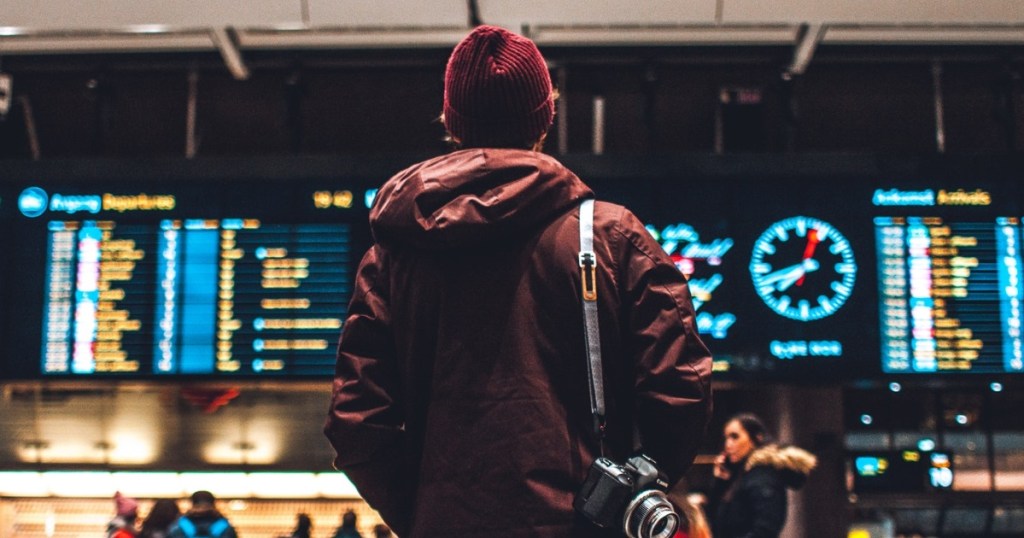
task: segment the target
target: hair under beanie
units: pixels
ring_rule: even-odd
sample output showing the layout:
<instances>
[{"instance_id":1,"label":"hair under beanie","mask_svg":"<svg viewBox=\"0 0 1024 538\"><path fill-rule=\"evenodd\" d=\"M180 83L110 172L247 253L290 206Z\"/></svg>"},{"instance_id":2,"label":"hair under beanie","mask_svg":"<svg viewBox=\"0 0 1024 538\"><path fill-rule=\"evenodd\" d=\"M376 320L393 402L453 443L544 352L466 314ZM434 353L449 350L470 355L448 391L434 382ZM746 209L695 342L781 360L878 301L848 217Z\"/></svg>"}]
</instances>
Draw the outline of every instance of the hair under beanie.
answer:
<instances>
[{"instance_id":1,"label":"hair under beanie","mask_svg":"<svg viewBox=\"0 0 1024 538\"><path fill-rule=\"evenodd\" d=\"M525 145L538 141L551 125L555 111L551 81L546 62L533 41L499 27L484 25L476 28L455 47L447 64L443 107L445 128L464 146L486 146Z\"/></svg>"}]
</instances>

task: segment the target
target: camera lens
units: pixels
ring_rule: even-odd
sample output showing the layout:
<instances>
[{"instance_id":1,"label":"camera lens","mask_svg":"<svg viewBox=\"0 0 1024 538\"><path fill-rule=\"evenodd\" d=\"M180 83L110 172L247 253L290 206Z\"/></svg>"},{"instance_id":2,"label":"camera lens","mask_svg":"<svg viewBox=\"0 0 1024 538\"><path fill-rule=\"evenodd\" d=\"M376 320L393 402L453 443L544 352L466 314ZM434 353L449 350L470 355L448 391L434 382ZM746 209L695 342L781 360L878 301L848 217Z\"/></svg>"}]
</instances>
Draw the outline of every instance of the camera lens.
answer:
<instances>
[{"instance_id":1,"label":"camera lens","mask_svg":"<svg viewBox=\"0 0 1024 538\"><path fill-rule=\"evenodd\" d=\"M648 490L641 493L630 503L625 512L624 519L624 528L626 535L630 538L669 538L674 535L679 523L679 517L674 508L663 492L656 490Z\"/></svg>"}]
</instances>

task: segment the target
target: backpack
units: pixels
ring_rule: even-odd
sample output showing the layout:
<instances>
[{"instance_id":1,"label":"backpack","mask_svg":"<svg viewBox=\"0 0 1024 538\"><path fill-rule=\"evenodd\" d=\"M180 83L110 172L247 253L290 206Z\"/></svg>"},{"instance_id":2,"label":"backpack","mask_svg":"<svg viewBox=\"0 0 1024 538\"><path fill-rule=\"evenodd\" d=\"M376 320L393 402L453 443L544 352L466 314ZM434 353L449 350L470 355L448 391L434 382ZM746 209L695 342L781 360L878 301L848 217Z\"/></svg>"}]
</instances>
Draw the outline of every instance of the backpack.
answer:
<instances>
[{"instance_id":1,"label":"backpack","mask_svg":"<svg viewBox=\"0 0 1024 538\"><path fill-rule=\"evenodd\" d=\"M219 538L230 526L228 522L225 518L221 517L211 523L197 526L193 521L186 517L181 517L178 521L178 526L186 538Z\"/></svg>"}]
</instances>

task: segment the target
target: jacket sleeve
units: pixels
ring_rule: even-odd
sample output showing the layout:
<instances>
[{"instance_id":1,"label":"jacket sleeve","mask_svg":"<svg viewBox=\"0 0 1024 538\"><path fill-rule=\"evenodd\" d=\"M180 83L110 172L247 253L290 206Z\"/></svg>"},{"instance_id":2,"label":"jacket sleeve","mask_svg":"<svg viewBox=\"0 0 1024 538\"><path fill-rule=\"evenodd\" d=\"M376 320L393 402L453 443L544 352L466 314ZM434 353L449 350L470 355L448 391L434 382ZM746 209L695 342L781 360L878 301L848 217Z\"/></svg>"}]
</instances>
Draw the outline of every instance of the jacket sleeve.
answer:
<instances>
[{"instance_id":1,"label":"jacket sleeve","mask_svg":"<svg viewBox=\"0 0 1024 538\"><path fill-rule=\"evenodd\" d=\"M388 525L401 534L406 530L408 516L411 512L409 478L404 471L404 419L399 394L387 288L386 261L382 247L374 246L364 255L357 272L353 293L339 343L331 403L324 431L336 452L334 467L344 472L367 502L379 512Z\"/></svg>"},{"instance_id":2,"label":"jacket sleeve","mask_svg":"<svg viewBox=\"0 0 1024 538\"><path fill-rule=\"evenodd\" d=\"M726 480L715 477L710 490L707 494L707 501L704 507L705 514L712 523L717 519L718 510L722 503L724 495L733 483L733 480Z\"/></svg>"},{"instance_id":3,"label":"jacket sleeve","mask_svg":"<svg viewBox=\"0 0 1024 538\"><path fill-rule=\"evenodd\" d=\"M628 309L624 319L628 325L625 342L634 370L635 417L643 448L667 474L671 483L678 481L691 464L706 430L711 411L711 355L697 334L694 309L686 280L661 247L632 213L625 211L619 222L619 230L625 240L622 266L619 272L623 306Z\"/></svg>"},{"instance_id":4,"label":"jacket sleeve","mask_svg":"<svg viewBox=\"0 0 1024 538\"><path fill-rule=\"evenodd\" d=\"M779 479L775 471L761 468L756 468L748 472L750 480L743 493L751 510L750 519L751 523L750 530L738 538L775 538L779 535L785 523L787 508L787 493L785 487Z\"/></svg>"}]
</instances>

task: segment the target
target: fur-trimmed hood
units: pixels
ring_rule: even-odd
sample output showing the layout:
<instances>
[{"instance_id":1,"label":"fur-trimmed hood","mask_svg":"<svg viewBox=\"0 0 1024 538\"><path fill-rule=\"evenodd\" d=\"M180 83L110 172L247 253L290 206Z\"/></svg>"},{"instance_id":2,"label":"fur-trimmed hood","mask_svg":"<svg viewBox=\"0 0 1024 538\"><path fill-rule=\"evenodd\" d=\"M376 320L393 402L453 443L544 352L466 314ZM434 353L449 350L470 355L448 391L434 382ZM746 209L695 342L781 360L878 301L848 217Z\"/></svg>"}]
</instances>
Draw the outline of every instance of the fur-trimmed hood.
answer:
<instances>
[{"instance_id":1,"label":"fur-trimmed hood","mask_svg":"<svg viewBox=\"0 0 1024 538\"><path fill-rule=\"evenodd\" d=\"M817 458L807 451L795 446L782 446L770 444L759 448L752 452L746 461L745 468L748 472L755 467L764 466L771 467L779 471L787 487L794 489L802 487L810 473L817 465Z\"/></svg>"}]
</instances>

